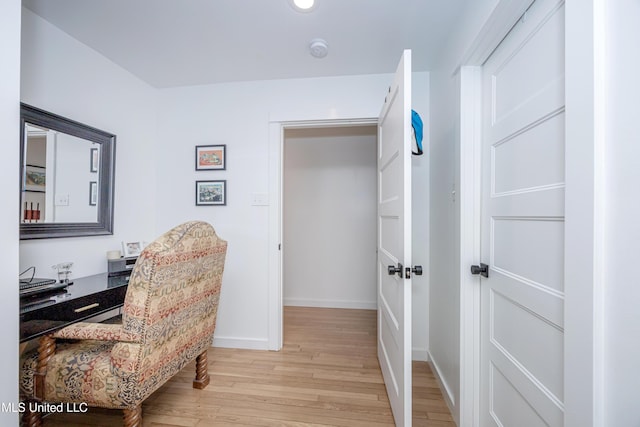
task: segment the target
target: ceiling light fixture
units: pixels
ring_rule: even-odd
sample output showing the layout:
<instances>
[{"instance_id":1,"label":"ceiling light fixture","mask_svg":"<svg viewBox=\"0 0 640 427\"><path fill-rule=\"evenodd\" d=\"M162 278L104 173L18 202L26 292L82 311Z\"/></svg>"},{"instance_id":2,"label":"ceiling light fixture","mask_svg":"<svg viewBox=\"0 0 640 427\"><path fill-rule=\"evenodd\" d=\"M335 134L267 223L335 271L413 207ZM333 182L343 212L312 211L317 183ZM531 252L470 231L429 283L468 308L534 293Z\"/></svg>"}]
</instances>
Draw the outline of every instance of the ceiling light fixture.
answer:
<instances>
[{"instance_id":1,"label":"ceiling light fixture","mask_svg":"<svg viewBox=\"0 0 640 427\"><path fill-rule=\"evenodd\" d=\"M294 0L294 4L301 9L310 9L314 4L314 0Z\"/></svg>"},{"instance_id":2,"label":"ceiling light fixture","mask_svg":"<svg viewBox=\"0 0 640 427\"><path fill-rule=\"evenodd\" d=\"M316 58L324 58L328 53L328 45L325 39L317 38L310 41L309 46L310 54Z\"/></svg>"},{"instance_id":3,"label":"ceiling light fixture","mask_svg":"<svg viewBox=\"0 0 640 427\"><path fill-rule=\"evenodd\" d=\"M315 5L315 1L313 0L289 0L292 7L296 10L300 12L309 12L313 10Z\"/></svg>"}]
</instances>

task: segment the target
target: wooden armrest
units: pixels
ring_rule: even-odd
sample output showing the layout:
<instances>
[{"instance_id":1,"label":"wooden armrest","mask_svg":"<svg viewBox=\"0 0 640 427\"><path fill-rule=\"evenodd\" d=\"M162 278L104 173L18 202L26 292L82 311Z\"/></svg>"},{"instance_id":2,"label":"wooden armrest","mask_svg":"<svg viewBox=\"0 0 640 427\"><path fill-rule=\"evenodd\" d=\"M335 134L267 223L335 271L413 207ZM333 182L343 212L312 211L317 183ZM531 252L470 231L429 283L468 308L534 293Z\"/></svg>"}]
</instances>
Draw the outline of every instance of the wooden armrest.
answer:
<instances>
[{"instance_id":1,"label":"wooden armrest","mask_svg":"<svg viewBox=\"0 0 640 427\"><path fill-rule=\"evenodd\" d=\"M52 334L41 337L38 348L38 360L34 377L34 398L39 401L44 399L45 380L47 369L47 364L56 351L56 338L65 339L110 341L114 341L130 343L138 343L141 341L139 336L125 332L120 324L108 324L98 323L80 322L68 326L55 332Z\"/></svg>"},{"instance_id":2,"label":"wooden armrest","mask_svg":"<svg viewBox=\"0 0 640 427\"><path fill-rule=\"evenodd\" d=\"M47 375L47 364L56 351L56 338L67 339L109 341L116 341L126 343L140 343L139 337L122 330L122 325L118 325L102 323L78 322L61 329L52 334L41 337L38 347L38 361L34 375L33 393L36 400L43 400L45 379Z\"/></svg>"}]
</instances>

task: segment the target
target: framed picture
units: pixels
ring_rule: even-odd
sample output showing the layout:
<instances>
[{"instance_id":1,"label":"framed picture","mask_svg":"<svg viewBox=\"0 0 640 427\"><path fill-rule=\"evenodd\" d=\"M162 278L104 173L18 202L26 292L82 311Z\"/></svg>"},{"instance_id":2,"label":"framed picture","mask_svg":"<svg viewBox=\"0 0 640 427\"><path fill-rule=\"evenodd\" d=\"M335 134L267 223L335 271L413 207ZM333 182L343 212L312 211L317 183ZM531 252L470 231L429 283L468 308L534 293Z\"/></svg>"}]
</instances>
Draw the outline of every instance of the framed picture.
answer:
<instances>
[{"instance_id":1,"label":"framed picture","mask_svg":"<svg viewBox=\"0 0 640 427\"><path fill-rule=\"evenodd\" d=\"M215 145L197 146L195 147L196 165L195 170L222 170L226 169L226 145Z\"/></svg>"},{"instance_id":2,"label":"framed picture","mask_svg":"<svg viewBox=\"0 0 640 427\"><path fill-rule=\"evenodd\" d=\"M140 241L126 242L122 241L123 257L129 257L138 256L142 251L145 245Z\"/></svg>"},{"instance_id":3,"label":"framed picture","mask_svg":"<svg viewBox=\"0 0 640 427\"><path fill-rule=\"evenodd\" d=\"M45 167L36 166L30 165L25 166L24 186L24 190L33 191L37 191L44 192L46 187L46 171Z\"/></svg>"},{"instance_id":4,"label":"framed picture","mask_svg":"<svg viewBox=\"0 0 640 427\"><path fill-rule=\"evenodd\" d=\"M94 173L98 171L99 155L99 149L97 148L91 148L90 153L90 172L94 172Z\"/></svg>"},{"instance_id":5,"label":"framed picture","mask_svg":"<svg viewBox=\"0 0 640 427\"><path fill-rule=\"evenodd\" d=\"M90 195L89 200L89 205L92 206L96 206L97 204L98 196L98 192L97 181L92 181L90 182L89 195Z\"/></svg>"},{"instance_id":6,"label":"framed picture","mask_svg":"<svg viewBox=\"0 0 640 427\"><path fill-rule=\"evenodd\" d=\"M196 206L205 205L226 205L226 180L217 180L215 181L196 181Z\"/></svg>"}]
</instances>

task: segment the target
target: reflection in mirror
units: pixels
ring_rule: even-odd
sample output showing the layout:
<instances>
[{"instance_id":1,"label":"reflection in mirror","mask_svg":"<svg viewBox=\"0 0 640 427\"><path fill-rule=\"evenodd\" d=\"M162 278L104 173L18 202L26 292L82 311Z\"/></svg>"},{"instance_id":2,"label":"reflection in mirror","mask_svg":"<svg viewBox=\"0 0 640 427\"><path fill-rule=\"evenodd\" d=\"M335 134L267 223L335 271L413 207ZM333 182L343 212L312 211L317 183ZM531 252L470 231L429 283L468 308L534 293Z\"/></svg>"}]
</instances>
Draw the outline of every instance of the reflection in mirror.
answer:
<instances>
[{"instance_id":1,"label":"reflection in mirror","mask_svg":"<svg viewBox=\"0 0 640 427\"><path fill-rule=\"evenodd\" d=\"M65 133L25 123L26 147L21 217L22 223L98 222L97 192L99 173L99 163L100 144L82 139Z\"/></svg>"},{"instance_id":2,"label":"reflection in mirror","mask_svg":"<svg viewBox=\"0 0 640 427\"><path fill-rule=\"evenodd\" d=\"M60 237L112 234L113 214L113 198L115 135L87 126L27 105L21 104L21 144L21 200L20 205L21 239Z\"/></svg>"}]
</instances>

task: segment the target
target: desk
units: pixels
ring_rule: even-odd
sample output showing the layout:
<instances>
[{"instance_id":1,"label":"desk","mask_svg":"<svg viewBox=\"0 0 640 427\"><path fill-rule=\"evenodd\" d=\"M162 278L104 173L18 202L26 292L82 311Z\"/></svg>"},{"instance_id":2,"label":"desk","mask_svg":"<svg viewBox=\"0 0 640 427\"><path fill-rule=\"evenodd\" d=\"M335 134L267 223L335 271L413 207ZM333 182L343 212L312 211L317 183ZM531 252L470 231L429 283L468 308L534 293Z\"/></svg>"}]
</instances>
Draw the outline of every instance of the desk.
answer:
<instances>
[{"instance_id":1,"label":"desk","mask_svg":"<svg viewBox=\"0 0 640 427\"><path fill-rule=\"evenodd\" d=\"M70 324L85 320L123 305L128 283L128 276L122 276L108 277L107 272L96 275L74 279L72 284L61 292L20 299L20 339L21 343L52 332Z\"/></svg>"}]
</instances>

